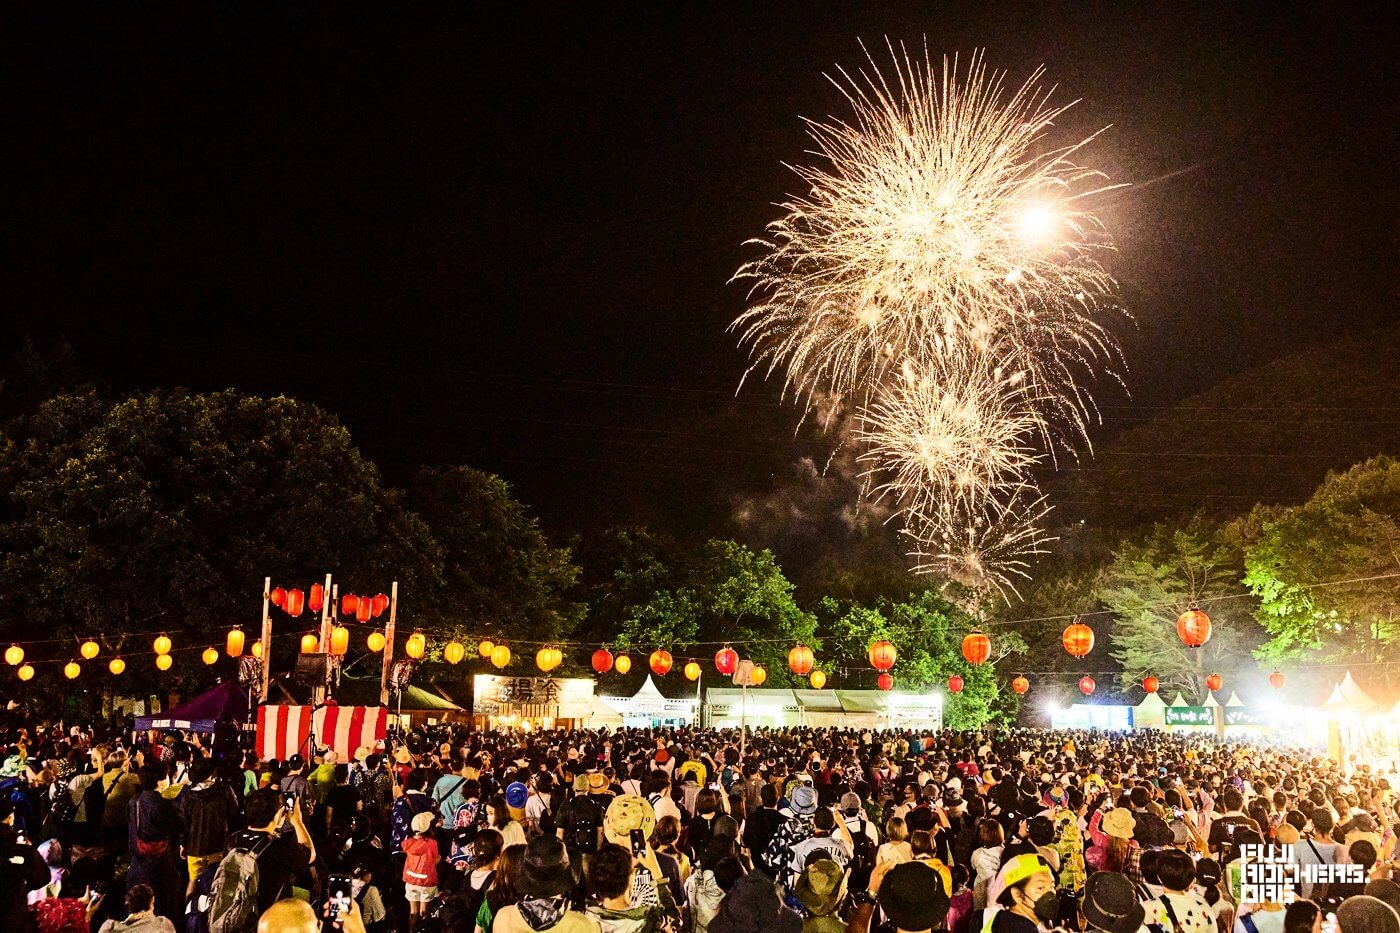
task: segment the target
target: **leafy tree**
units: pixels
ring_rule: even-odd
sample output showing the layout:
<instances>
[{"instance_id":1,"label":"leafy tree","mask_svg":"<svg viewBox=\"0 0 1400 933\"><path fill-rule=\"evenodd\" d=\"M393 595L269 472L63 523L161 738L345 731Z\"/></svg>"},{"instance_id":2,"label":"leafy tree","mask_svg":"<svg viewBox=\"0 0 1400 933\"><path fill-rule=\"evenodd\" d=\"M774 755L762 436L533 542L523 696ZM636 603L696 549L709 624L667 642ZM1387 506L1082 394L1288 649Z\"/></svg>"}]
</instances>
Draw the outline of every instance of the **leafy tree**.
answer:
<instances>
[{"instance_id":1,"label":"leafy tree","mask_svg":"<svg viewBox=\"0 0 1400 933\"><path fill-rule=\"evenodd\" d=\"M308 586L329 570L352 589L374 592L397 576L407 597L402 604L410 624L423 605L416 597L441 588L441 554L426 525L380 483L378 472L354 447L346 430L320 408L291 400L251 398L231 391L205 395L160 391L109 404L92 393L57 396L11 424L0 447L0 595L0 624L8 638L31 638L39 631L56 640L100 636L105 655L121 650L129 662L122 689L180 683L195 686L208 674L194 654L238 623L253 633L260 620L260 587L266 574L287 585ZM128 634L164 630L177 645L177 667L158 677L151 662L150 637ZM40 652L45 678L73 655L75 645L59 643ZM310 625L281 617L275 628L284 637Z\"/></svg>"},{"instance_id":2,"label":"leafy tree","mask_svg":"<svg viewBox=\"0 0 1400 933\"><path fill-rule=\"evenodd\" d=\"M865 690L874 687L876 675L869 665L868 650L870 643L884 638L896 646L898 658L893 672L897 689L915 691L946 688L946 680L956 673L965 679L962 693L948 696L944 712L945 724L953 728L976 728L1005 712L1007 702L1001 690L996 663L1013 653L1025 651L1026 645L1019 635L1011 630L992 632L993 660L972 668L961 655L961 641L977 624L977 620L935 591L925 590L902 600L880 599L871 607L825 598L814 609L828 649L821 657L834 673L831 686Z\"/></svg>"},{"instance_id":3,"label":"leafy tree","mask_svg":"<svg viewBox=\"0 0 1400 933\"><path fill-rule=\"evenodd\" d=\"M719 642L730 641L768 671L768 684L778 686L799 684L786 668L786 653L798 641L817 649L821 648L813 617L799 608L794 598L794 588L768 550L755 551L735 541L715 539L681 558L669 588L654 591L646 601L632 607L616 640L619 648L648 651L660 646L676 655L702 645L704 653L712 653Z\"/></svg>"},{"instance_id":4,"label":"leafy tree","mask_svg":"<svg viewBox=\"0 0 1400 933\"><path fill-rule=\"evenodd\" d=\"M581 570L572 596L586 606L585 618L576 630L577 639L586 643L612 643L619 636L636 607L647 603L654 593L672 588L675 583L674 574L678 559L678 549L674 541L637 526L611 529L577 537L572 546Z\"/></svg>"},{"instance_id":5,"label":"leafy tree","mask_svg":"<svg viewBox=\"0 0 1400 933\"><path fill-rule=\"evenodd\" d=\"M1258 627L1252 622L1250 601L1235 598L1213 601L1222 596L1237 596L1243 560L1238 540L1228 527L1223 529L1199 515L1181 527L1160 524L1144 537L1122 543L1098 587L1097 598L1116 616L1108 653L1123 667L1122 682L1128 686L1150 673L1158 677L1163 690L1203 699L1207 693L1203 678L1213 671L1234 671L1258 638ZM1178 616L1196 603L1203 603L1213 623L1210 641L1200 649L1187 648L1177 635L1174 623Z\"/></svg>"},{"instance_id":6,"label":"leafy tree","mask_svg":"<svg viewBox=\"0 0 1400 933\"><path fill-rule=\"evenodd\" d=\"M582 606L565 596L579 574L568 549L551 546L534 518L511 495L509 485L498 476L465 467L421 468L409 486L407 503L427 526L443 557L441 597L424 609L424 617L444 628L450 626L475 638L483 635L534 642L556 641L568 636L582 615Z\"/></svg>"},{"instance_id":7,"label":"leafy tree","mask_svg":"<svg viewBox=\"0 0 1400 933\"><path fill-rule=\"evenodd\" d=\"M1258 651L1262 658L1281 659L1308 657L1323 661L1352 662L1384 660L1393 657L1400 630L1400 587L1390 575L1400 572L1400 461L1385 455L1365 461L1344 472L1330 474L1303 506L1259 513L1260 533L1250 544L1245 559L1245 585L1261 600L1257 616L1272 638ZM1346 585L1330 585L1343 580L1360 580Z\"/></svg>"}]
</instances>

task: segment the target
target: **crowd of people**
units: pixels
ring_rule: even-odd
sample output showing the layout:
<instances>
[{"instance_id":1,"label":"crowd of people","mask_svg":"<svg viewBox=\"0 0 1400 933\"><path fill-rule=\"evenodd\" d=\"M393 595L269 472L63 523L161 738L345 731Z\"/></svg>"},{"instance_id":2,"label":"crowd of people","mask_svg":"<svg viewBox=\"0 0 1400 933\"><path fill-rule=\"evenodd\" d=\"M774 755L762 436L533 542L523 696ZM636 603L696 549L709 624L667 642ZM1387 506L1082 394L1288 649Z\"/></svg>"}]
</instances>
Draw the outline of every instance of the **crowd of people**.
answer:
<instances>
[{"instance_id":1,"label":"crowd of people","mask_svg":"<svg viewBox=\"0 0 1400 933\"><path fill-rule=\"evenodd\" d=\"M767 931L1033 933L1058 929L1118 933L1400 933L1400 862L1393 861L1400 804L1385 774L1293 750L1157 732L751 730L673 729L602 731L477 731L454 725L418 730L347 757L313 747L284 761L263 761L239 748L236 735L101 736L80 727L8 726L0 772L0 931L14 933L394 931L457 933L763 933ZM1286 846L1303 865L1352 866L1283 874L1267 895L1250 894L1250 860L1266 862Z\"/></svg>"}]
</instances>

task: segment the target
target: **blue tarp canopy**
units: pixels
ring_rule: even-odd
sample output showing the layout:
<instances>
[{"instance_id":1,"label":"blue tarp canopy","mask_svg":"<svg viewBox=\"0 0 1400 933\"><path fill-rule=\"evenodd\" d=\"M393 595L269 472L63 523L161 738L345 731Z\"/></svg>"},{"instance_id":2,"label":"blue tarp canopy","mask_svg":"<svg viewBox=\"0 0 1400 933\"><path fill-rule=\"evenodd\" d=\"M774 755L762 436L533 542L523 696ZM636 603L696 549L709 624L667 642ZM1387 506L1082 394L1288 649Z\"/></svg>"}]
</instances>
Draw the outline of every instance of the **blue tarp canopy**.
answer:
<instances>
[{"instance_id":1,"label":"blue tarp canopy","mask_svg":"<svg viewBox=\"0 0 1400 933\"><path fill-rule=\"evenodd\" d=\"M137 717L135 721L135 730L166 729L176 729L200 732L213 732L219 722L241 722L247 718L249 709L246 689L235 681L231 680L220 684L208 691L166 712L154 715Z\"/></svg>"}]
</instances>

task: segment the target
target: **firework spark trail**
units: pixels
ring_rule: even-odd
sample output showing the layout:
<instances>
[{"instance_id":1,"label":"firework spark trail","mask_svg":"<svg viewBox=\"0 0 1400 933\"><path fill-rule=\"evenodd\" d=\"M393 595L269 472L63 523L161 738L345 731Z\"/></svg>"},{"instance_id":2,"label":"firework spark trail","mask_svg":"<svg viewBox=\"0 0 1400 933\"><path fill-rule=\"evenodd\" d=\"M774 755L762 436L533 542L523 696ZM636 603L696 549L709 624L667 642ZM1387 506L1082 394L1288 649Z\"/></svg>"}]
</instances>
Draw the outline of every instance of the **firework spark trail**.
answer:
<instances>
[{"instance_id":1,"label":"firework spark trail","mask_svg":"<svg viewBox=\"0 0 1400 933\"><path fill-rule=\"evenodd\" d=\"M769 226L760 257L742 266L734 278L750 282L752 305L731 325L752 356L750 371L783 378L785 389L810 410L819 397L846 398L857 412L857 436L872 493L893 503L913 540L917 568L1003 591L1045 540L1038 528L1047 511L1029 473L1045 456L1084 441L1098 411L1079 378L1088 370L1115 374L1122 363L1114 339L1099 320L1111 304L1114 283L1098 259L1112 245L1085 199L1104 190L1101 173L1073 161L1092 137L1064 148L1047 148L1045 135L1069 105L1052 107L1039 70L1015 91L975 53L964 71L946 57L940 66L889 45L893 68L883 74L868 52L869 68L832 78L853 110L848 120L806 121L818 164L793 168L808 191L781 204L784 215Z\"/></svg>"}]
</instances>

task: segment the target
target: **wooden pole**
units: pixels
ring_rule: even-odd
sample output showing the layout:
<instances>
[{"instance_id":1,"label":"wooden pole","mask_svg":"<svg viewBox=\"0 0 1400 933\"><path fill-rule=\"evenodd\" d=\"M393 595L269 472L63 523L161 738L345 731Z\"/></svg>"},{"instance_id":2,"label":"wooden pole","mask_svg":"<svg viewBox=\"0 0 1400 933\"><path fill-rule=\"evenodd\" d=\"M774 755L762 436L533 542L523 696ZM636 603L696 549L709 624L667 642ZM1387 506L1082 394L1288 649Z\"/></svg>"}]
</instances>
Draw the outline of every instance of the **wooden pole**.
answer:
<instances>
[{"instance_id":1,"label":"wooden pole","mask_svg":"<svg viewBox=\"0 0 1400 933\"><path fill-rule=\"evenodd\" d=\"M271 644L272 630L270 608L271 576L265 578L264 589L262 596L262 622L260 638L262 646L262 677L259 701L266 702L268 697L270 680Z\"/></svg>"},{"instance_id":2,"label":"wooden pole","mask_svg":"<svg viewBox=\"0 0 1400 933\"><path fill-rule=\"evenodd\" d=\"M385 642L383 653L381 680L380 702L381 706L387 706L389 695L389 687L390 673L393 660L398 590L398 583L394 581L391 588L389 612L384 632Z\"/></svg>"},{"instance_id":3,"label":"wooden pole","mask_svg":"<svg viewBox=\"0 0 1400 933\"><path fill-rule=\"evenodd\" d=\"M331 616L331 606L333 601L332 586L332 574L326 573L322 601L318 648L323 657L328 657L330 648ZM329 679L329 669L327 665L326 673L322 680L322 684L313 690L312 702L314 706L324 705L327 693L327 683Z\"/></svg>"}]
</instances>

